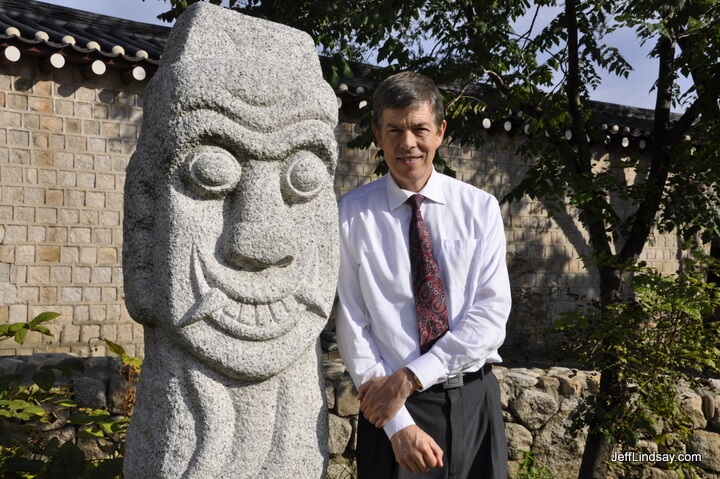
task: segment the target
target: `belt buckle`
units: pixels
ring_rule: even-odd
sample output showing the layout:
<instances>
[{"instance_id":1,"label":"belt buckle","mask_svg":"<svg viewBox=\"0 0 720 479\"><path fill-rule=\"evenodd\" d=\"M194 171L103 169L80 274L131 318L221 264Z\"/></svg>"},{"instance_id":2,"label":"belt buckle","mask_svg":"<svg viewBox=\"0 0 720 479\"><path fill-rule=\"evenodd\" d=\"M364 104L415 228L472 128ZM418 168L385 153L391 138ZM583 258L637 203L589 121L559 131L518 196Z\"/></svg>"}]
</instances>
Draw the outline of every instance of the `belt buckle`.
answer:
<instances>
[{"instance_id":1,"label":"belt buckle","mask_svg":"<svg viewBox=\"0 0 720 479\"><path fill-rule=\"evenodd\" d=\"M449 376L443 384L443 389L447 390L448 389L452 389L457 388L463 386L463 379L462 374L455 374L457 375Z\"/></svg>"}]
</instances>

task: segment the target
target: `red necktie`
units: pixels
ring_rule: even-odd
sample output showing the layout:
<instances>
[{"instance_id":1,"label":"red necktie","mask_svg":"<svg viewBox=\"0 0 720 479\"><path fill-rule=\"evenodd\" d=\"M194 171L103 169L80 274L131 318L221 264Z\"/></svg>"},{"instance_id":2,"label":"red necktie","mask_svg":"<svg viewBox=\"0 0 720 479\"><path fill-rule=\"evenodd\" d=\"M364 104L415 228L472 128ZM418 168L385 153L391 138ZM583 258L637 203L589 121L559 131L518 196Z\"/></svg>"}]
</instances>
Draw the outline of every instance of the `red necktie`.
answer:
<instances>
[{"instance_id":1,"label":"red necktie","mask_svg":"<svg viewBox=\"0 0 720 479\"><path fill-rule=\"evenodd\" d=\"M416 194L407 199L413 210L410 225L410 236L409 247L414 296L417 314L421 353L427 352L437 339L441 337L448 329L448 318L443 287L438 266L432 252L432 242L427 225L421 216L420 205L425 198L421 195Z\"/></svg>"}]
</instances>

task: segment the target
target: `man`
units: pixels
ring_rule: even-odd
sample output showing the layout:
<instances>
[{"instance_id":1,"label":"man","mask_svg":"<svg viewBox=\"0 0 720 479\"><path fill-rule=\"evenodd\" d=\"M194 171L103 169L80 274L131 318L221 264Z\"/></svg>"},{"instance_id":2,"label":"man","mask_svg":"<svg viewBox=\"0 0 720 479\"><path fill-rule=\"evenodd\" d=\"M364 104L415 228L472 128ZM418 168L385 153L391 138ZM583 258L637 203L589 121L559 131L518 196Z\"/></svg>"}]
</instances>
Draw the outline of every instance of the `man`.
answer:
<instances>
[{"instance_id":1,"label":"man","mask_svg":"<svg viewBox=\"0 0 720 479\"><path fill-rule=\"evenodd\" d=\"M340 203L341 260L337 322L338 348L358 388L361 412L358 429L357 459L359 479L442 478L482 478L503 479L507 478L507 450L497 382L489 365L501 361L497 351L503 341L511 302L505 255L505 236L497 199L479 189L434 171L432 162L447 127L439 91L430 78L409 71L389 77L379 87L374 98L373 132L391 173L342 196Z\"/></svg>"}]
</instances>

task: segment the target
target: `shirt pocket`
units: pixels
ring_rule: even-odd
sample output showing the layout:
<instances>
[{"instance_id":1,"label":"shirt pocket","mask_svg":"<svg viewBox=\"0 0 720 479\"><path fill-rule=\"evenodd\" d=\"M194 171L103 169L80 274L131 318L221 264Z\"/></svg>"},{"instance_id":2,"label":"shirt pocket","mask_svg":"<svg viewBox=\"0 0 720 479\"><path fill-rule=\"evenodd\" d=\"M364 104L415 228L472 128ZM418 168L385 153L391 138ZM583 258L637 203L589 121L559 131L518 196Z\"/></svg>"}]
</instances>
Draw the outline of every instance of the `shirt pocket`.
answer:
<instances>
[{"instance_id":1,"label":"shirt pocket","mask_svg":"<svg viewBox=\"0 0 720 479\"><path fill-rule=\"evenodd\" d=\"M472 283L472 279L476 271L476 266L481 240L477 239L471 239L451 240L447 239L442 241L441 250L441 260L437 261L442 271L447 283L447 287L450 292L462 292Z\"/></svg>"}]
</instances>

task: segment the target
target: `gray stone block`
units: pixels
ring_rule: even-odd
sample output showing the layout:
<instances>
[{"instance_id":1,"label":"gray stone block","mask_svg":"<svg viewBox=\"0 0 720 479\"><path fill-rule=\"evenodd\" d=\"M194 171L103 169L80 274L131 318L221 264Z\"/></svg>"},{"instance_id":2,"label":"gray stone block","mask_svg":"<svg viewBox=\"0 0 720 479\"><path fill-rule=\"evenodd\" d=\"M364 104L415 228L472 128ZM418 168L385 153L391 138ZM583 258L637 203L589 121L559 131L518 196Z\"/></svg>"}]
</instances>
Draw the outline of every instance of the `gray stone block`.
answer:
<instances>
[{"instance_id":1,"label":"gray stone block","mask_svg":"<svg viewBox=\"0 0 720 479\"><path fill-rule=\"evenodd\" d=\"M532 431L537 430L544 426L547 421L558 412L559 406L554 397L538 389L522 389L515 400L510 403L510 409L519 422Z\"/></svg>"},{"instance_id":2,"label":"gray stone block","mask_svg":"<svg viewBox=\"0 0 720 479\"><path fill-rule=\"evenodd\" d=\"M79 407L83 407L95 409L104 409L107 405L106 383L101 380L89 377L81 377L75 383L73 389L73 396L75 401Z\"/></svg>"},{"instance_id":3,"label":"gray stone block","mask_svg":"<svg viewBox=\"0 0 720 479\"><path fill-rule=\"evenodd\" d=\"M533 444L533 434L521 425L516 423L506 423L505 428L508 446L508 455L511 460L521 460L523 456L521 452L530 452Z\"/></svg>"},{"instance_id":4,"label":"gray stone block","mask_svg":"<svg viewBox=\"0 0 720 479\"><path fill-rule=\"evenodd\" d=\"M360 403L357 397L358 392L354 384L351 379L346 379L339 382L336 388L335 394L336 410L340 416L345 417L359 414Z\"/></svg>"},{"instance_id":5,"label":"gray stone block","mask_svg":"<svg viewBox=\"0 0 720 479\"><path fill-rule=\"evenodd\" d=\"M0 376L9 375L23 372L27 362L13 358L4 358L0 360Z\"/></svg>"},{"instance_id":6,"label":"gray stone block","mask_svg":"<svg viewBox=\"0 0 720 479\"><path fill-rule=\"evenodd\" d=\"M710 431L693 431L687 453L700 455L701 461L696 464L709 471L720 473L720 455L717 454L720 449L720 434L711 432Z\"/></svg>"},{"instance_id":7,"label":"gray stone block","mask_svg":"<svg viewBox=\"0 0 720 479\"><path fill-rule=\"evenodd\" d=\"M329 421L330 430L329 441L329 453L332 455L342 454L347 448L352 432L352 427L349 420L344 418L339 417L333 414L329 414Z\"/></svg>"}]
</instances>

